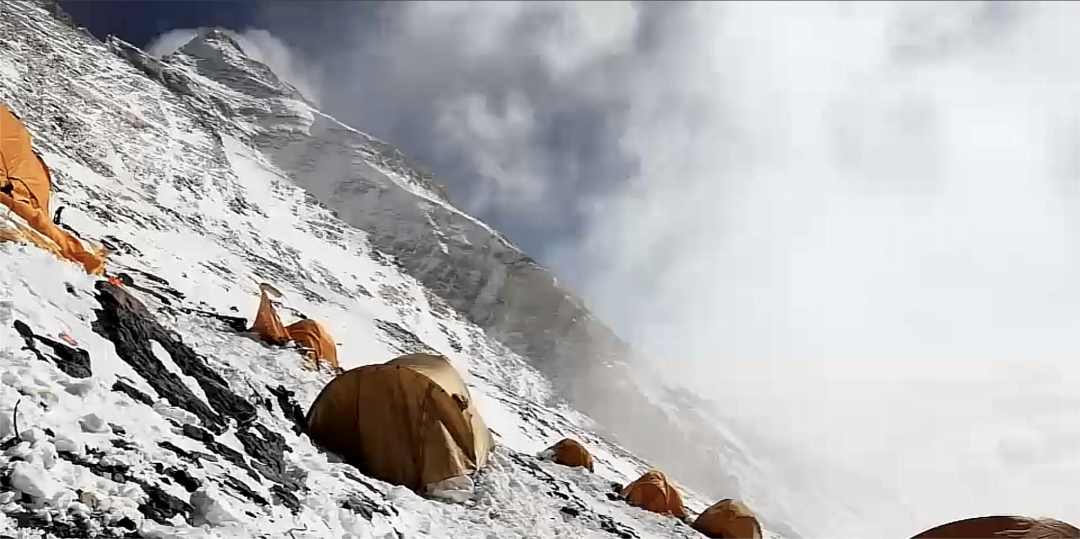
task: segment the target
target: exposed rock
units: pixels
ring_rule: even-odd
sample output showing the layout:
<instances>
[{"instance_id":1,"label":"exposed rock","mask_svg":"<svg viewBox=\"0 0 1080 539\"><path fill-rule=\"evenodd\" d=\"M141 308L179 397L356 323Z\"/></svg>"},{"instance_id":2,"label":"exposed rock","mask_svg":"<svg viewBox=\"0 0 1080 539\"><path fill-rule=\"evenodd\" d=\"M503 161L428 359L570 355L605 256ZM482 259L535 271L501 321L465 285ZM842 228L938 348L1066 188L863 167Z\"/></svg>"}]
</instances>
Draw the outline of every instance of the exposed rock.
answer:
<instances>
[{"instance_id":1,"label":"exposed rock","mask_svg":"<svg viewBox=\"0 0 1080 539\"><path fill-rule=\"evenodd\" d=\"M226 382L172 332L166 330L156 321L143 304L121 288L107 281L98 281L96 285L99 292L97 298L103 309L94 310L98 318L93 324L95 331L113 342L118 356L130 365L162 396L171 404L194 414L208 427L219 433L228 426L220 414L233 417L242 424L253 420L256 414L254 406L231 391ZM209 401L210 407L189 390L181 379L166 368L155 355L151 346L152 340L157 342L166 350L183 373L196 379Z\"/></svg>"},{"instance_id":2,"label":"exposed rock","mask_svg":"<svg viewBox=\"0 0 1080 539\"><path fill-rule=\"evenodd\" d=\"M273 395L277 397L279 405L285 417L293 422L293 431L298 435L306 432L306 415L301 407L293 399L294 393L280 385L276 388L265 386Z\"/></svg>"},{"instance_id":3,"label":"exposed rock","mask_svg":"<svg viewBox=\"0 0 1080 539\"><path fill-rule=\"evenodd\" d=\"M89 378L92 374L89 353L85 350L71 347L67 345L36 334L22 321L16 320L13 325L16 330L23 338L25 342L25 348L35 353L40 360L48 360L36 347L35 340L50 347L54 354L53 361L61 371L75 378Z\"/></svg>"},{"instance_id":4,"label":"exposed rock","mask_svg":"<svg viewBox=\"0 0 1080 539\"><path fill-rule=\"evenodd\" d=\"M139 511L148 518L163 524L169 524L172 518L179 514L190 520L194 508L189 504L153 485L144 483L141 485L149 499L139 506Z\"/></svg>"}]
</instances>

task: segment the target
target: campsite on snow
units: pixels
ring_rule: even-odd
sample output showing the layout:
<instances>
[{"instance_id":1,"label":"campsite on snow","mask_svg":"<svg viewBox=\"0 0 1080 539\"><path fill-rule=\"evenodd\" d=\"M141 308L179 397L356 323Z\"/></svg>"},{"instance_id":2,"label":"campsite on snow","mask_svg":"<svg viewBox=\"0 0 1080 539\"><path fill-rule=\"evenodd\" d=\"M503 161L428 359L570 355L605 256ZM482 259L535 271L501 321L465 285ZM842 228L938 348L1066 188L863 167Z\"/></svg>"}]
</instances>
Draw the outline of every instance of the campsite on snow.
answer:
<instances>
[{"instance_id":1,"label":"campsite on snow","mask_svg":"<svg viewBox=\"0 0 1080 539\"><path fill-rule=\"evenodd\" d=\"M54 2L4 2L0 22L0 268L0 537L313 538L757 539L801 536L791 522L799 511L845 513L825 496L775 488L784 472L676 390L666 387L627 354L625 345L538 265L496 231L455 207L395 149L324 114L221 31L208 29L172 55L157 59L115 38L103 43L77 27ZM1035 515L967 521L932 530L897 530L895 537L982 537L1008 530L1009 537L1080 538L1073 526ZM309 164L324 158L342 163L345 172L337 184L317 185ZM583 365L575 360L602 352L612 361ZM488 292L497 280L510 303ZM651 426L645 433L626 417Z\"/></svg>"}]
</instances>

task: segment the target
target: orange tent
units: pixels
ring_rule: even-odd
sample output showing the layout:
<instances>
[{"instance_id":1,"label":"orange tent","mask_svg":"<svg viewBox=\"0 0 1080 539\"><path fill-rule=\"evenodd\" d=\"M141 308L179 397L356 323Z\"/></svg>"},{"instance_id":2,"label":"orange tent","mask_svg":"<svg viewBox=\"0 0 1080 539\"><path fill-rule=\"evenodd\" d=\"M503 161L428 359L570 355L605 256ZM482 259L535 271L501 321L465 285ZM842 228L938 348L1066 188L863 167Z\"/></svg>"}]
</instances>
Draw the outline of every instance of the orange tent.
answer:
<instances>
[{"instance_id":1,"label":"orange tent","mask_svg":"<svg viewBox=\"0 0 1080 539\"><path fill-rule=\"evenodd\" d=\"M431 493L434 487L483 468L495 443L460 374L444 356L418 353L401 356L383 364L367 365L349 370L327 384L311 406L306 418L307 432L313 442L337 454L369 476L422 493Z\"/></svg>"},{"instance_id":2,"label":"orange tent","mask_svg":"<svg viewBox=\"0 0 1080 539\"><path fill-rule=\"evenodd\" d=\"M336 354L336 344L324 326L317 321L309 319L304 319L285 327L271 302L270 293L280 294L268 285L262 283L260 304L251 331L256 333L266 342L277 345L292 341L307 349L305 354L311 362L311 367L317 367L317 362L321 361L325 363L336 373L340 370Z\"/></svg>"},{"instance_id":3,"label":"orange tent","mask_svg":"<svg viewBox=\"0 0 1080 539\"><path fill-rule=\"evenodd\" d=\"M1080 539L1080 529L1064 522L1046 518L1034 518L1014 516L987 516L956 521L933 528L917 535L912 539L976 539L995 538L1018 539Z\"/></svg>"},{"instance_id":4,"label":"orange tent","mask_svg":"<svg viewBox=\"0 0 1080 539\"><path fill-rule=\"evenodd\" d=\"M621 495L632 505L660 514L670 514L683 520L687 516L681 495L676 487L667 477L664 473L658 470L651 470L627 486L621 491Z\"/></svg>"},{"instance_id":5,"label":"orange tent","mask_svg":"<svg viewBox=\"0 0 1080 539\"><path fill-rule=\"evenodd\" d=\"M582 467L587 469L591 472L594 471L594 462L593 458L587 449L580 442L566 437L544 452L544 456L550 459L557 464L572 467Z\"/></svg>"},{"instance_id":6,"label":"orange tent","mask_svg":"<svg viewBox=\"0 0 1080 539\"><path fill-rule=\"evenodd\" d=\"M9 109L5 103L0 102L0 202L24 220L38 235L27 234L24 227L9 228L4 235L4 239L29 241L65 258L82 264L89 275L100 275L104 273L104 257L100 254L88 251L79 239L61 229L50 219L49 206L51 191L51 179L48 167L32 147L32 138L26 127Z\"/></svg>"},{"instance_id":7,"label":"orange tent","mask_svg":"<svg viewBox=\"0 0 1080 539\"><path fill-rule=\"evenodd\" d=\"M743 503L729 499L725 499L718 502L707 509L696 518L692 526L697 531L708 537L716 539L761 539L762 535L761 526L753 512Z\"/></svg>"}]
</instances>

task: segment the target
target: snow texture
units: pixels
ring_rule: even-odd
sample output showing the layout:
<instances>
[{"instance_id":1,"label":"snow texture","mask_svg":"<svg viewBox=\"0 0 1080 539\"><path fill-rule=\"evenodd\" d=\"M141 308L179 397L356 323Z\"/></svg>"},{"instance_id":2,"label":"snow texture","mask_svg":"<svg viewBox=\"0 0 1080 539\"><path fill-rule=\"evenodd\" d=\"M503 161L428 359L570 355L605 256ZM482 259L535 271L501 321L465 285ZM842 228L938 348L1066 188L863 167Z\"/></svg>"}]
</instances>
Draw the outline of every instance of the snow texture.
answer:
<instances>
[{"instance_id":1,"label":"snow texture","mask_svg":"<svg viewBox=\"0 0 1080 539\"><path fill-rule=\"evenodd\" d=\"M370 237L437 219L439 241L489 227L453 208L430 178L411 171L399 152L314 110L301 95L251 59L223 32L207 31L163 63L115 39L107 45L72 27L54 5L3 1L0 28L0 98L26 122L54 178L54 207L64 206L64 225L109 247L108 270L127 282L120 287L26 244L0 243L0 445L0 532L3 536L208 538L213 537L456 538L668 538L701 537L682 521L631 507L615 497L616 489L650 467L596 433L596 423L559 400L549 379L409 273ZM322 321L338 340L338 356L344 369L385 361L401 353L426 349L445 354L463 374L498 442L489 464L462 486L459 481L428 497L369 478L316 447L302 433L303 415L332 374L308 370L296 348L267 346L245 331L258 303L257 283L265 280L283 292L280 309L287 324L302 315ZM333 175L327 162L294 145L335 139L337 162L369 167L383 178L368 204L364 231L347 224L304 189L334 188L337 197L369 196L301 178ZM567 435L582 441L595 453L596 474L537 459L537 453ZM686 490L688 506L696 513L712 502ZM474 224L454 232L443 226L449 217ZM318 130L335 133L322 138L297 137ZM424 216L413 223L397 214L405 211Z\"/></svg>"}]
</instances>

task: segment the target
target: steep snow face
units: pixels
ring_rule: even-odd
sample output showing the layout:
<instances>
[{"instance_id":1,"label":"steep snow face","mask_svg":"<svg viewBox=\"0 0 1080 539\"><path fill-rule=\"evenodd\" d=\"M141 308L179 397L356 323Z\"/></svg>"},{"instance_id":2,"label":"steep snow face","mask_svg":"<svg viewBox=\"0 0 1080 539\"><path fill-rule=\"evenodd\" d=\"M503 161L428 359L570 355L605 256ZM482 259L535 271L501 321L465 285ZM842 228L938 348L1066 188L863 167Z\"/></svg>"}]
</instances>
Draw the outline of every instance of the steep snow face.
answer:
<instances>
[{"instance_id":1,"label":"steep snow face","mask_svg":"<svg viewBox=\"0 0 1080 539\"><path fill-rule=\"evenodd\" d=\"M764 509L779 519L791 507L799 508L794 514L821 515L820 495L785 495L792 506L776 503L776 476L765 478L762 464L729 439L729 431L716 427L716 416L684 417L666 401L669 391L645 361L634 361L633 352L557 283L554 276L485 224L452 206L430 176L420 172L397 150L318 111L264 66L244 56L238 44L221 31L204 30L173 55L157 60L118 40L108 42L111 49L153 78L163 82L192 107L204 112L205 121L213 132L227 134L264 155L268 163L304 189L346 223L364 231L373 247L394 257L395 262L434 295L511 350L523 356L552 382L560 395L604 426L604 432L663 468L713 495L761 500ZM747 476L745 481L734 480L735 472ZM717 447L739 448L718 452Z\"/></svg>"},{"instance_id":2,"label":"steep snow face","mask_svg":"<svg viewBox=\"0 0 1080 539\"><path fill-rule=\"evenodd\" d=\"M374 249L369 234L349 226L292 181L271 158L251 145L269 125L228 118L229 84L200 79L198 85L218 84L218 95L197 93L197 65L133 64L31 3L3 2L0 23L0 96L27 124L54 177L54 205L64 207L64 224L110 247L108 271L132 278L123 288L84 274L79 267L24 244L0 243L0 446L0 535L51 536L438 538L671 538L699 536L681 521L648 513L612 499L612 482L625 483L648 468L623 448L599 438L592 420L560 403L543 375L404 272L396 261ZM464 504L433 501L367 477L315 447L293 428L331 375L306 369L295 348L266 346L244 331L257 304L257 281L268 281L284 292L281 309L287 323L301 314L323 321L336 338L343 368L381 362L403 352L430 349L444 353L463 373L499 444L489 466L474 477L475 491ZM541 461L532 455L565 435L584 440L598 460L595 475ZM266 101L291 102L296 112L280 125L312 126L319 115L263 72L257 81L234 79L230 84L267 90ZM420 183L407 187L433 207L449 206ZM689 509L700 512L708 502L688 490ZM143 58L140 51L113 43L112 51ZM454 233L443 228L443 242L453 243ZM408 182L382 170L397 185Z\"/></svg>"}]
</instances>

